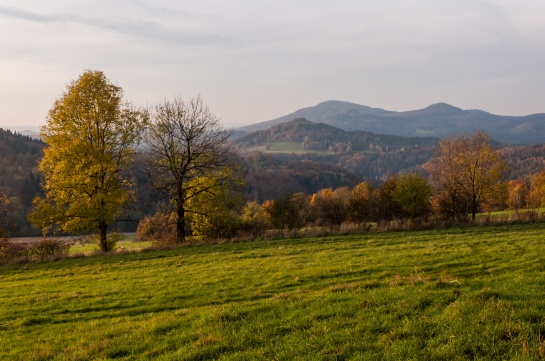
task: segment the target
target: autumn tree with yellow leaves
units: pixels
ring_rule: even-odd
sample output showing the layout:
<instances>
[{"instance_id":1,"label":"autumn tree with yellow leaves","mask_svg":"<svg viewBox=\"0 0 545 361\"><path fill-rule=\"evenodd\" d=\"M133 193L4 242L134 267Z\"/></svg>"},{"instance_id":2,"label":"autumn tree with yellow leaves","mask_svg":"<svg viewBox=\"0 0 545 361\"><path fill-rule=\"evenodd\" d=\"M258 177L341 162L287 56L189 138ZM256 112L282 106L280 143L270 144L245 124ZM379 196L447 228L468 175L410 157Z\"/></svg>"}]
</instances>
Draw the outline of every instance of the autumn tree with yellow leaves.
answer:
<instances>
[{"instance_id":1,"label":"autumn tree with yellow leaves","mask_svg":"<svg viewBox=\"0 0 545 361\"><path fill-rule=\"evenodd\" d=\"M240 214L244 205L244 201L239 191L242 185L242 179L236 175L237 169L225 169L219 174L215 172L211 172L208 176L195 179L188 185L188 189L197 194L188 194L186 206L189 211L188 218L191 230L193 235L202 240L223 239L229 239L235 236L239 230L240 226ZM232 182L222 181L230 178Z\"/></svg>"},{"instance_id":2,"label":"autumn tree with yellow leaves","mask_svg":"<svg viewBox=\"0 0 545 361\"><path fill-rule=\"evenodd\" d=\"M322 189L312 197L310 204L315 210L317 215L317 219L319 224L327 225L331 229L339 229L341 225L348 217L350 200L353 192L347 187L342 187L334 190L330 188Z\"/></svg>"},{"instance_id":3,"label":"autumn tree with yellow leaves","mask_svg":"<svg viewBox=\"0 0 545 361\"><path fill-rule=\"evenodd\" d=\"M41 138L47 145L39 168L44 177L43 187L45 196L36 198L33 203L34 208L29 217L33 225L46 231L54 229L69 233L97 234L100 249L105 252L111 250L112 244L108 239L108 228L122 213L123 206L131 199L131 179L127 171L133 159L133 147L142 130L142 113L131 108L129 104L124 102L122 89L107 79L102 71L86 71L76 80L70 83L60 98L56 100L47 117L46 123L41 130Z\"/></svg>"}]
</instances>

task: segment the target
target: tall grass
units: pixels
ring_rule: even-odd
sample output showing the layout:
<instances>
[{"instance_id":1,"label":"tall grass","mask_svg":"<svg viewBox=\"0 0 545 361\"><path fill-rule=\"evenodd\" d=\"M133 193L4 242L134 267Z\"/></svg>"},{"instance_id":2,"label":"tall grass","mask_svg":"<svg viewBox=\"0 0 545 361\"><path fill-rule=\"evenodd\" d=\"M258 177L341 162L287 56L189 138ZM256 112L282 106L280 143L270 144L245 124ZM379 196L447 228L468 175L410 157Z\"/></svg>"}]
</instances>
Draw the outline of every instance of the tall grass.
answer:
<instances>
[{"instance_id":1,"label":"tall grass","mask_svg":"<svg viewBox=\"0 0 545 361\"><path fill-rule=\"evenodd\" d=\"M545 357L545 257L543 242L544 224L534 224L340 236L246 242L59 260L55 262L0 266L0 360L84 360L107 359L136 360L154 359L165 360L271 360L314 359L318 360L479 359L541 359Z\"/></svg>"}]
</instances>

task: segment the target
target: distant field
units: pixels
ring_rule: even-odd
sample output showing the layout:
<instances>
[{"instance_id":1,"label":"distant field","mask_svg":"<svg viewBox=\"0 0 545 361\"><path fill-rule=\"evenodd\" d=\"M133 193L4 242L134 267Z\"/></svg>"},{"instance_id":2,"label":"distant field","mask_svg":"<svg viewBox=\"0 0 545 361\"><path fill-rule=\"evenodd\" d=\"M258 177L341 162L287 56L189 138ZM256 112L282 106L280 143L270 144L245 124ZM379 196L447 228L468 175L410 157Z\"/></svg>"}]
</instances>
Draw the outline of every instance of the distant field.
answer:
<instances>
[{"instance_id":1,"label":"distant field","mask_svg":"<svg viewBox=\"0 0 545 361\"><path fill-rule=\"evenodd\" d=\"M90 254L94 252L99 251L98 245L93 243L87 242L78 242L76 237L55 237L58 239L63 240L67 242L74 243L69 250L70 254L75 254L79 253L84 254ZM117 243L117 247L123 247L124 250L131 251L141 250L142 249L151 247L151 242L134 242L136 235L135 233L125 233L123 239ZM13 238L12 241L17 242L36 242L43 238L39 237L21 237L19 238Z\"/></svg>"},{"instance_id":2,"label":"distant field","mask_svg":"<svg viewBox=\"0 0 545 361\"><path fill-rule=\"evenodd\" d=\"M0 360L209 360L407 360L505 359L536 360L545 358L545 279L544 224L457 228L438 231L402 232L249 242L86 257L52 262L0 266Z\"/></svg>"},{"instance_id":3,"label":"distant field","mask_svg":"<svg viewBox=\"0 0 545 361\"><path fill-rule=\"evenodd\" d=\"M426 130L420 129L416 129L415 131L415 135L418 136L434 136L436 134L435 131Z\"/></svg>"},{"instance_id":4,"label":"distant field","mask_svg":"<svg viewBox=\"0 0 545 361\"><path fill-rule=\"evenodd\" d=\"M283 142L271 144L268 150L263 146L252 148L257 151L267 152L274 153L294 153L298 154L313 153L328 153L327 151L315 150L308 150L302 149L302 145L301 142Z\"/></svg>"},{"instance_id":5,"label":"distant field","mask_svg":"<svg viewBox=\"0 0 545 361\"><path fill-rule=\"evenodd\" d=\"M476 219L481 219L490 218L498 221L515 220L517 219L517 214L515 210L507 209L508 210L490 212L480 213L476 215ZM527 213L534 212L538 215L543 218L544 212L545 212L545 208L538 208L534 209L523 209L519 210L519 214L522 216Z\"/></svg>"}]
</instances>

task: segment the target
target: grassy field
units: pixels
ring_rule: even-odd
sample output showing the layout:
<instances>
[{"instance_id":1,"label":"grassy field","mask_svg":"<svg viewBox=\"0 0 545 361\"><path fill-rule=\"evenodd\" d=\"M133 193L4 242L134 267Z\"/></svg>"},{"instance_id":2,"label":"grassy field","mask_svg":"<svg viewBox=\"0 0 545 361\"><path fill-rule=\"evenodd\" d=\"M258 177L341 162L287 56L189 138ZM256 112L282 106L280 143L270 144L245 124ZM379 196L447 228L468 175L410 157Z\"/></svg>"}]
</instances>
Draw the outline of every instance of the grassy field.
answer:
<instances>
[{"instance_id":1,"label":"grassy field","mask_svg":"<svg viewBox=\"0 0 545 361\"><path fill-rule=\"evenodd\" d=\"M96 242L89 241L81 243L74 237L66 236L68 237L57 237L56 239L72 244L69 250L69 255L74 255L78 254L89 255L100 251L100 248ZM151 241L139 242L135 242L136 234L134 233L124 233L122 239L116 243L116 249L121 247L126 251L137 251L151 247L152 243ZM43 237L20 237L18 238L12 238L11 241L16 242L32 243L40 241Z\"/></svg>"},{"instance_id":2,"label":"grassy field","mask_svg":"<svg viewBox=\"0 0 545 361\"><path fill-rule=\"evenodd\" d=\"M306 150L302 148L302 142L281 142L279 143L274 143L270 145L269 150L264 146L256 147L252 148L253 150L260 151L267 153L293 153L297 154L316 153L321 153L325 154L330 152L322 150Z\"/></svg>"},{"instance_id":3,"label":"grassy field","mask_svg":"<svg viewBox=\"0 0 545 361\"><path fill-rule=\"evenodd\" d=\"M116 249L120 247L127 251L138 251L151 246L151 241L141 242L136 242L134 241L136 234L134 233L125 233L123 239L116 243ZM96 243L90 242L92 243L79 243L74 245L70 247L69 253L73 255L79 253L87 255L95 252L99 251L99 247Z\"/></svg>"},{"instance_id":4,"label":"grassy field","mask_svg":"<svg viewBox=\"0 0 545 361\"><path fill-rule=\"evenodd\" d=\"M66 259L55 262L0 266L0 359L4 360L208 360L400 360L507 359L532 360L545 358L545 279L544 224L488 227L455 228L438 231L401 232L237 243Z\"/></svg>"},{"instance_id":5,"label":"grassy field","mask_svg":"<svg viewBox=\"0 0 545 361\"><path fill-rule=\"evenodd\" d=\"M516 210L506 209L506 210L490 212L478 213L476 216L477 220L489 218L497 222L502 221L515 220L518 218ZM545 208L534 208L532 209L519 209L519 215L523 217L524 215L528 215L529 213L533 213L539 218L544 219Z\"/></svg>"}]
</instances>

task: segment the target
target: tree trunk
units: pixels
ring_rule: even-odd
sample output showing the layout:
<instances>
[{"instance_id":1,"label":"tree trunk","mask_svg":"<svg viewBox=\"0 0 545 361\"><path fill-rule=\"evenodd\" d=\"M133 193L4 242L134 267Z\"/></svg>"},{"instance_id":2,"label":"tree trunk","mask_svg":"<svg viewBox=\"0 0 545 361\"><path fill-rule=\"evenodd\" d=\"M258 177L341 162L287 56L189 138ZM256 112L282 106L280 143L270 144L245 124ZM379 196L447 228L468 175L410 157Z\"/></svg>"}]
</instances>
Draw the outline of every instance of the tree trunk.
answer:
<instances>
[{"instance_id":1,"label":"tree trunk","mask_svg":"<svg viewBox=\"0 0 545 361\"><path fill-rule=\"evenodd\" d=\"M471 211L472 209L472 221L475 221L476 219L477 208L478 208L476 197L474 194L472 197Z\"/></svg>"},{"instance_id":2,"label":"tree trunk","mask_svg":"<svg viewBox=\"0 0 545 361\"><path fill-rule=\"evenodd\" d=\"M102 252L106 252L110 251L109 246L107 240L107 230L108 226L105 222L101 222L99 225L99 238L101 250Z\"/></svg>"},{"instance_id":3,"label":"tree trunk","mask_svg":"<svg viewBox=\"0 0 545 361\"><path fill-rule=\"evenodd\" d=\"M177 232L177 240L176 238L177 243L184 243L186 239L185 226L185 209L183 205L178 205L177 214L177 220L176 224Z\"/></svg>"}]
</instances>

